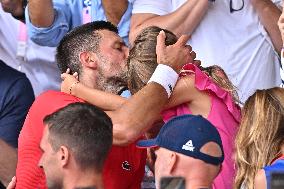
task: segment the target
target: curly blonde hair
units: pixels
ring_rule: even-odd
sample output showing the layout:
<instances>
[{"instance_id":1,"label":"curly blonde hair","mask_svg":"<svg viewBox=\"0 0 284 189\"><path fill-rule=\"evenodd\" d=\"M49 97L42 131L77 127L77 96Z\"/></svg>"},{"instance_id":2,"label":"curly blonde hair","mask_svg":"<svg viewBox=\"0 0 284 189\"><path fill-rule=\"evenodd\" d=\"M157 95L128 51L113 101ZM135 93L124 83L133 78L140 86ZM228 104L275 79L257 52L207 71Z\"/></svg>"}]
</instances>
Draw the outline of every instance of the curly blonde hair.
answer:
<instances>
[{"instance_id":1,"label":"curly blonde hair","mask_svg":"<svg viewBox=\"0 0 284 189\"><path fill-rule=\"evenodd\" d=\"M271 88L273 89L258 90L247 100L242 110L242 118L239 130L237 134L235 142L236 146L236 157L237 173L235 179L234 189L239 189L243 183L247 189L254 189L254 179L258 170L271 163L273 159L281 154L281 146L284 140L284 89L280 88Z\"/></svg>"}]
</instances>

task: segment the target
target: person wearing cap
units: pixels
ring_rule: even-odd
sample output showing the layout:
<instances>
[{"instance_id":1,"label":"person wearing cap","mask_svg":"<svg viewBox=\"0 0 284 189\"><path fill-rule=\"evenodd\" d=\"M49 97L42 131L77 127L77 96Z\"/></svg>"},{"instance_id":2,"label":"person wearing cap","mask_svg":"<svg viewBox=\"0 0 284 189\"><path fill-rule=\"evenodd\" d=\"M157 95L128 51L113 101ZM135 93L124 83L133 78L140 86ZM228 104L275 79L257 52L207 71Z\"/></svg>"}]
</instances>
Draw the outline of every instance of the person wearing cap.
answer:
<instances>
[{"instance_id":1,"label":"person wearing cap","mask_svg":"<svg viewBox=\"0 0 284 189\"><path fill-rule=\"evenodd\" d=\"M156 138L147 140L138 141L137 146L143 148L150 148L155 150L156 159L155 166L155 179L157 188L160 188L160 181L162 177L171 177L180 176L185 178L186 184L186 188L189 189L211 188L214 178L217 176L221 169L221 165L224 159L223 145L218 131L208 120L199 115L182 115L174 118L167 122L162 128Z\"/></svg>"}]
</instances>

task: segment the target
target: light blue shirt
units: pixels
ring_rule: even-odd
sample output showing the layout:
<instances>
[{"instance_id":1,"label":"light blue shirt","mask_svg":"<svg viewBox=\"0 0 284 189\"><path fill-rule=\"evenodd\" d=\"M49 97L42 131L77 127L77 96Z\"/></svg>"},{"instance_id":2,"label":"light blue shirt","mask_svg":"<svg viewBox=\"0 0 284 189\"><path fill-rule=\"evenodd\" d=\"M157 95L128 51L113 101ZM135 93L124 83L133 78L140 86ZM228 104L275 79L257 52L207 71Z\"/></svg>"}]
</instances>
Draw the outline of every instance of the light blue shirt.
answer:
<instances>
[{"instance_id":1,"label":"light blue shirt","mask_svg":"<svg viewBox=\"0 0 284 189\"><path fill-rule=\"evenodd\" d=\"M56 47L65 34L73 28L83 24L83 8L88 5L91 6L91 17L92 21L103 20L107 21L104 9L103 8L101 0L53 0L53 4L55 12L55 18L53 23L50 27L44 28L39 28L34 26L30 21L28 13L28 8L26 8L26 21L28 28L28 33L30 38L36 43L40 45L45 46ZM118 25L119 35L122 37L126 44L128 44L128 35L129 31L131 14L132 10L132 4L133 3L129 2L128 7L126 11L122 17Z\"/></svg>"}]
</instances>

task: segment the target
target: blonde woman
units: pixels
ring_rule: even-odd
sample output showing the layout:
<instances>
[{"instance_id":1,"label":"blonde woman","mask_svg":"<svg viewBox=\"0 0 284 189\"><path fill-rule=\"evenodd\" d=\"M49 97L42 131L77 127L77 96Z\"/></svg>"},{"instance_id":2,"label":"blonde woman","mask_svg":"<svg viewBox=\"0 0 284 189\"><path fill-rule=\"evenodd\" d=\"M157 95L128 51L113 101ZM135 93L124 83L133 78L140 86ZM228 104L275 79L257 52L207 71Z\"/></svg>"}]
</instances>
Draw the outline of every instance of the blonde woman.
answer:
<instances>
[{"instance_id":1,"label":"blonde woman","mask_svg":"<svg viewBox=\"0 0 284 189\"><path fill-rule=\"evenodd\" d=\"M280 170L284 171L284 161L281 156L284 154L282 150L284 139L284 89L280 88L271 88L273 89L258 90L247 100L242 110L242 118L239 130L236 139L236 158L237 172L235 180L235 189L243 188L248 189L268 189L269 187L271 170Z\"/></svg>"}]
</instances>

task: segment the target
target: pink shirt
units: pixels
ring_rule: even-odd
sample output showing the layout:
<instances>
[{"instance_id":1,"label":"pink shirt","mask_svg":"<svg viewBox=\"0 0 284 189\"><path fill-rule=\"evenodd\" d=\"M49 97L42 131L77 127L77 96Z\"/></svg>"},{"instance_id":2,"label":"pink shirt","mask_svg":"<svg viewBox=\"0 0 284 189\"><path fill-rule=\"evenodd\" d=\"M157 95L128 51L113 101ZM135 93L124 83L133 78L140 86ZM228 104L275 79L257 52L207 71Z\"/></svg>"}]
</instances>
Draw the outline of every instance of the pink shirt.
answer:
<instances>
[{"instance_id":1,"label":"pink shirt","mask_svg":"<svg viewBox=\"0 0 284 189\"><path fill-rule=\"evenodd\" d=\"M229 189L233 187L233 179L235 175L234 162L233 160L234 142L241 115L239 106L235 104L230 93L222 89L218 86L204 73L196 66L192 64L186 64L183 69L195 73L195 86L198 90L203 91L207 91L211 98L211 109L207 118L217 129L221 137L224 151L225 157L224 161L222 165L222 169L220 173L214 181L213 188L218 189ZM191 114L190 110L186 103L164 111L163 114L163 118L165 122L171 118L175 116L186 114Z\"/></svg>"}]
</instances>

